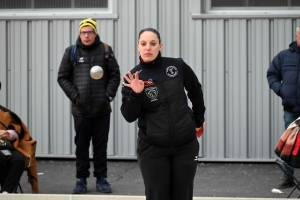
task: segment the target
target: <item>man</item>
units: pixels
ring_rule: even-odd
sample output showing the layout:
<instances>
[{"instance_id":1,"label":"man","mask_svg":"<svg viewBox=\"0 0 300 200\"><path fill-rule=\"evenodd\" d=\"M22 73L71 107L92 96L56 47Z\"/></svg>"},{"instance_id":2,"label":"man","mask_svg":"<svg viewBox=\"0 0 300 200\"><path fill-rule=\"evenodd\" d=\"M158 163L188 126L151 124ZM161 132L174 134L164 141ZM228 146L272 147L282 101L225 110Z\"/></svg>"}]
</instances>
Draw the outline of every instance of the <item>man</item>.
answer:
<instances>
[{"instance_id":1,"label":"man","mask_svg":"<svg viewBox=\"0 0 300 200\"><path fill-rule=\"evenodd\" d=\"M35 155L36 145L36 141L31 138L29 130L19 117L13 112L5 107L0 105L0 193L5 194L10 193L14 193L18 185L24 170L28 171L28 180L32 187L32 193L39 193L39 189L37 179L37 168ZM0 83L0 91L1 89L1 81Z\"/></svg>"},{"instance_id":2,"label":"man","mask_svg":"<svg viewBox=\"0 0 300 200\"><path fill-rule=\"evenodd\" d=\"M270 88L279 96L282 98L282 103L284 111L284 115L285 129L295 120L300 116L300 97L299 99L300 91L300 54L300 25L296 29L295 37L296 41L293 42L289 45L289 49L284 50L278 53L273 59L271 63L267 72L267 77ZM294 186L294 182L285 175L283 182L278 185L278 188L286 188ZM294 168L289 165L288 170L293 174L294 172Z\"/></svg>"},{"instance_id":3,"label":"man","mask_svg":"<svg viewBox=\"0 0 300 200\"><path fill-rule=\"evenodd\" d=\"M82 194L87 192L87 179L90 174L89 150L90 142L92 139L93 150L94 177L96 177L96 188L101 192L108 193L112 192L110 185L107 181L107 147L110 119L111 108L110 103L114 98L120 83L120 75L119 66L113 52L112 48L101 41L96 28L97 24L93 19L88 18L80 22L79 29L79 35L76 42L75 63L70 59L70 55L74 47L70 46L66 49L61 62L58 73L58 83L72 103L72 113L74 120L76 134L75 138L76 152L76 175L77 179L76 186L73 192L75 194ZM98 66L98 70L94 71L94 66Z\"/></svg>"}]
</instances>

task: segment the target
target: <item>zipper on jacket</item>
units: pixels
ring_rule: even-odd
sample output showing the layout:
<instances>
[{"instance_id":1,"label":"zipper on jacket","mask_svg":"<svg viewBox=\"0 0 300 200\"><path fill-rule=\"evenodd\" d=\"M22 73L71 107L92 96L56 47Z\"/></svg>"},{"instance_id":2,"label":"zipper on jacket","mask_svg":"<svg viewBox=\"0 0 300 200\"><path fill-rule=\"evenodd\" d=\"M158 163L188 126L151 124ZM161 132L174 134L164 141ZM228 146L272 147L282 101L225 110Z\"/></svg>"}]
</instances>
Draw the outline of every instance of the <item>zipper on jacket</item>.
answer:
<instances>
[{"instance_id":1,"label":"zipper on jacket","mask_svg":"<svg viewBox=\"0 0 300 200\"><path fill-rule=\"evenodd\" d=\"M92 98L91 104L89 112L91 113L89 114L93 116L94 112L93 114L94 100L93 102L94 98L94 93L92 85L92 80L91 78L89 79L90 81L89 85L90 83L90 91L89 89L90 93L90 94ZM90 51L88 51L89 55L89 67L90 65L89 69L90 71L93 66L91 66L91 58Z\"/></svg>"},{"instance_id":2,"label":"zipper on jacket","mask_svg":"<svg viewBox=\"0 0 300 200\"><path fill-rule=\"evenodd\" d=\"M170 128L171 140L171 148L173 148L174 142L174 128L171 120L170 113L170 109L167 96L165 95L163 96L165 96L164 101L167 111L168 115L169 127L172 127ZM164 95L165 94L166 94L166 91L163 85L163 82L161 82L161 87ZM158 71L157 69L156 71Z\"/></svg>"}]
</instances>

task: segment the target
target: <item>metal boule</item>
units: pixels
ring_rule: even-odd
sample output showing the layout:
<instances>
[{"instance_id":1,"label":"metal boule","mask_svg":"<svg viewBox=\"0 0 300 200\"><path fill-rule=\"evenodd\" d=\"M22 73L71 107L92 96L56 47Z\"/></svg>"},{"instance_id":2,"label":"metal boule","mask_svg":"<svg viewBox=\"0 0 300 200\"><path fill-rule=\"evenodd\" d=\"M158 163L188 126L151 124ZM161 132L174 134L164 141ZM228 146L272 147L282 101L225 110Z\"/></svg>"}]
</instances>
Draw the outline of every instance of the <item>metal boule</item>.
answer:
<instances>
[{"instance_id":1,"label":"metal boule","mask_svg":"<svg viewBox=\"0 0 300 200\"><path fill-rule=\"evenodd\" d=\"M104 74L102 67L98 66L93 66L90 70L90 75L93 79L97 80L102 78L103 76L103 72Z\"/></svg>"}]
</instances>

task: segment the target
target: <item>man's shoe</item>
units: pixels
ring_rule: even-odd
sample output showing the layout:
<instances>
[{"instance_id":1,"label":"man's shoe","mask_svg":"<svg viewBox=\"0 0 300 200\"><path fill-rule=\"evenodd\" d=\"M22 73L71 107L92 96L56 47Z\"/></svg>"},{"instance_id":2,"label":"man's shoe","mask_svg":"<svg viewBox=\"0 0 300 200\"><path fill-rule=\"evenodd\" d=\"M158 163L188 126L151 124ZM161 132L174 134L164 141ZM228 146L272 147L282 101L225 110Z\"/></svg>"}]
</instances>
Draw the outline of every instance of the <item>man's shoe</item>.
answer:
<instances>
[{"instance_id":1,"label":"man's shoe","mask_svg":"<svg viewBox=\"0 0 300 200\"><path fill-rule=\"evenodd\" d=\"M81 178L77 180L76 185L76 186L73 191L73 194L83 194L87 192L87 182L85 178Z\"/></svg>"},{"instance_id":2,"label":"man's shoe","mask_svg":"<svg viewBox=\"0 0 300 200\"><path fill-rule=\"evenodd\" d=\"M280 183L277 188L280 189L288 188L291 187L295 186L295 183L291 180L288 178L286 174L284 174L284 177L283 182Z\"/></svg>"},{"instance_id":3,"label":"man's shoe","mask_svg":"<svg viewBox=\"0 0 300 200\"><path fill-rule=\"evenodd\" d=\"M104 177L99 177L101 178L97 178L96 185L96 189L99 191L103 193L111 193L112 191L109 183L108 183Z\"/></svg>"}]
</instances>

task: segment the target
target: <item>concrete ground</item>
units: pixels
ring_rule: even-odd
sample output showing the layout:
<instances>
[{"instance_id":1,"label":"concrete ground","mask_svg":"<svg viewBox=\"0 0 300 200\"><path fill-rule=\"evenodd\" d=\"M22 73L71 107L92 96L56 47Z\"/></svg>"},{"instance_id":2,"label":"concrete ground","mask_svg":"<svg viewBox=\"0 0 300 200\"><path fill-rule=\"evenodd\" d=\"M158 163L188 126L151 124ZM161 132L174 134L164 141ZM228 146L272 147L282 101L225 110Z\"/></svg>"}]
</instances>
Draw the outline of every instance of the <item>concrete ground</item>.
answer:
<instances>
[{"instance_id":1,"label":"concrete ground","mask_svg":"<svg viewBox=\"0 0 300 200\"><path fill-rule=\"evenodd\" d=\"M283 173L275 163L208 163L199 161L196 175L194 183L194 198L199 197L199 199L228 199L232 198L237 199L252 199L256 198L259 199L268 198L283 199L287 197L292 188L284 189L280 189L281 193L271 192L283 178ZM142 177L138 165L136 161L124 161L112 160L108 161L108 181L111 185L113 192L110 194L103 194L96 191L95 184L95 177L88 178L88 188L89 192L85 195L72 195L72 191L75 186L76 181L75 174L75 160L60 160L38 159L38 165L39 179L40 195L44 194L51 195L58 195L62 196L67 195L69 200L71 194L75 199L75 196L90 196L89 200L96 195L99 197L125 197L122 199L136 199L132 197L144 199L144 187ZM31 190L30 185L27 181L27 175L24 173L20 182L23 190L24 194L30 194ZM291 197L297 198L300 193L297 189ZM300 171L295 168L295 177L300 176ZM91 175L93 169L91 161ZM60 199L59 196L52 199ZM40 197L37 199L44 199Z\"/></svg>"}]
</instances>

